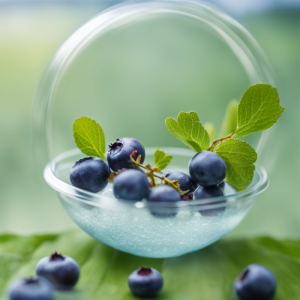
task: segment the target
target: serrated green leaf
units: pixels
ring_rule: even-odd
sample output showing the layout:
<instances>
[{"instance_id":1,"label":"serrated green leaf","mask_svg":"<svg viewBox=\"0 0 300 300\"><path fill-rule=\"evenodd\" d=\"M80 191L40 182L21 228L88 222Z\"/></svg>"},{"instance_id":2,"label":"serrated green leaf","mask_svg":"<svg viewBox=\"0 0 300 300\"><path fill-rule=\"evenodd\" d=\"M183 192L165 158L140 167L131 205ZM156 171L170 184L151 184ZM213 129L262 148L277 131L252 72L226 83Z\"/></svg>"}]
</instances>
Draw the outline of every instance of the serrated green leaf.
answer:
<instances>
[{"instance_id":1,"label":"serrated green leaf","mask_svg":"<svg viewBox=\"0 0 300 300\"><path fill-rule=\"evenodd\" d=\"M300 276L300 259L298 249L300 249L300 240L289 240L281 241L265 237L259 238L223 239L204 249L177 258L161 259L152 259L134 256L113 249L93 239L81 231L76 231L52 235L40 235L28 237L14 236L0 236L0 288L1 300L7 300L5 293L8 284L16 278L35 275L35 266L40 259L49 255L56 250L75 259L81 267L80 279L75 289L69 292L58 292L55 296L55 300L87 300L104 299L133 300L137 298L130 293L127 282L129 274L134 270L142 266L152 267L162 272L164 279L163 292L156 298L162 300L186 299L191 300L221 300L235 299L232 287L234 281L246 266L253 263L261 264L269 268L274 274L278 283L277 293L274 300L300 300L300 285L298 284Z\"/></svg>"},{"instance_id":2,"label":"serrated green leaf","mask_svg":"<svg viewBox=\"0 0 300 300\"><path fill-rule=\"evenodd\" d=\"M207 132L211 141L212 140L215 138L216 134L216 130L214 125L212 125L214 124L210 122L206 122L204 125L204 127Z\"/></svg>"},{"instance_id":3,"label":"serrated green leaf","mask_svg":"<svg viewBox=\"0 0 300 300\"><path fill-rule=\"evenodd\" d=\"M237 117L238 105L239 105L238 101L234 100L232 100L228 105L226 111L222 125L221 130L220 137L223 137L228 135L236 131L237 123Z\"/></svg>"},{"instance_id":4,"label":"serrated green leaf","mask_svg":"<svg viewBox=\"0 0 300 300\"><path fill-rule=\"evenodd\" d=\"M210 142L208 133L200 122L198 115L192 111L187 113L182 111L178 116L176 120L172 118L167 118L165 122L168 129L172 134L194 150L194 151L199 152L208 148Z\"/></svg>"},{"instance_id":5,"label":"serrated green leaf","mask_svg":"<svg viewBox=\"0 0 300 300\"><path fill-rule=\"evenodd\" d=\"M280 100L278 94L277 89L268 84L257 84L248 88L242 97L238 107L238 115L237 128L235 136L242 137L257 132L267 129L277 122L282 113L284 109L280 104Z\"/></svg>"},{"instance_id":6,"label":"serrated green leaf","mask_svg":"<svg viewBox=\"0 0 300 300\"><path fill-rule=\"evenodd\" d=\"M225 161L227 167L227 171L226 180L236 188L240 191L245 189L249 186L253 179L255 167L254 163L256 162L257 158L257 154L253 148L246 142L238 139L228 139L217 146L214 151L216 153Z\"/></svg>"},{"instance_id":7,"label":"serrated green leaf","mask_svg":"<svg viewBox=\"0 0 300 300\"><path fill-rule=\"evenodd\" d=\"M154 156L154 160L155 166L153 166L159 169L159 170L163 170L172 160L173 157L172 156L167 154L163 151L159 149L155 152Z\"/></svg>"},{"instance_id":8,"label":"serrated green leaf","mask_svg":"<svg viewBox=\"0 0 300 300\"><path fill-rule=\"evenodd\" d=\"M105 154L105 136L102 128L96 121L91 119L87 117L82 117L75 120L73 124L73 129L75 142L78 148L85 154L89 156L93 156L103 158L101 159L106 160Z\"/></svg>"}]
</instances>

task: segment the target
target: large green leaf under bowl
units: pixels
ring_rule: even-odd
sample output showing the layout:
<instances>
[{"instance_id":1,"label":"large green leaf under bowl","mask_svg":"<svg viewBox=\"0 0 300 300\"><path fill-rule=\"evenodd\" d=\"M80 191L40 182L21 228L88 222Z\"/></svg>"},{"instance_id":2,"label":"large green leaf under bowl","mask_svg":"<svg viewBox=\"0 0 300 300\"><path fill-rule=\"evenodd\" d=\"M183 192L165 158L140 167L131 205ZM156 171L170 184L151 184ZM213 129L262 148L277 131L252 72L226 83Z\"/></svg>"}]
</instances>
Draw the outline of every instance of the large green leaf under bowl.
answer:
<instances>
[{"instance_id":1,"label":"large green leaf under bowl","mask_svg":"<svg viewBox=\"0 0 300 300\"><path fill-rule=\"evenodd\" d=\"M227 196L210 199L187 201L181 201L175 204L171 203L155 203L156 208L160 210L161 214L172 214L168 217L155 217L151 212L152 207L145 201L127 201L114 198L111 184L101 193L96 194L77 189L69 183L69 171L75 161L82 157L80 151L76 149L60 155L47 165L44 172L45 179L50 186L58 192L61 203L68 214L77 225L94 238L114 248L134 255L157 258L174 257L206 247L219 239L238 225L249 211L255 201L258 194L265 190L268 184L267 176L264 170L257 167L252 184L243 192L233 193L229 191ZM170 170L179 170L187 172L187 168L189 161L194 154L192 150L177 148L162 148L174 157ZM147 161L153 161L154 148L146 150ZM211 210L219 209L219 213L210 214Z\"/></svg>"},{"instance_id":2,"label":"large green leaf under bowl","mask_svg":"<svg viewBox=\"0 0 300 300\"><path fill-rule=\"evenodd\" d=\"M257 263L262 264L271 270L276 277L278 284L275 300L300 300L300 241L294 241L288 240L280 241L269 238L233 239L224 239L202 250L176 258L162 259L154 259L138 257L115 250L99 242L80 231L66 233L25 237L10 235L0 235L0 296L0 300L7 300L6 289L9 283L18 278L33 276L35 272L35 267L40 259L51 254L55 250L72 257L80 264L81 274L78 284L73 291L55 294L55 300L133 300L137 298L130 293L127 283L127 278L132 271L142 266L147 266L155 268L161 272L164 278L164 286L160 295L154 299L169 300L236 300L233 290L233 283L247 264Z\"/></svg>"}]
</instances>

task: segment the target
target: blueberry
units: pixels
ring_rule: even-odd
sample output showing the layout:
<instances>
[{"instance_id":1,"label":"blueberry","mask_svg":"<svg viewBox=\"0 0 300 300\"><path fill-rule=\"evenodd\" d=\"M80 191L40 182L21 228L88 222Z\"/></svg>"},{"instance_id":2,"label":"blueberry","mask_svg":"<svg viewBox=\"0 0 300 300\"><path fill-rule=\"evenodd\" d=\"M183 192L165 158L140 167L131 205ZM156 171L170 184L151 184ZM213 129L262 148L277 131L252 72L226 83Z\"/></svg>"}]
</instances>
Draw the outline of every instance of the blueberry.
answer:
<instances>
[{"instance_id":1,"label":"blueberry","mask_svg":"<svg viewBox=\"0 0 300 300\"><path fill-rule=\"evenodd\" d=\"M73 185L78 188L85 190L96 193L104 189L108 183L108 178L111 172L107 164L101 158L93 157L86 157L77 161L70 171L70 180Z\"/></svg>"},{"instance_id":2,"label":"blueberry","mask_svg":"<svg viewBox=\"0 0 300 300\"><path fill-rule=\"evenodd\" d=\"M223 192L218 186L204 187L200 186L194 193L193 198L195 200L205 199L210 198L223 196ZM200 210L201 215L206 216L215 216L225 211L225 207L219 207L214 209L210 209ZM227 202L225 200L214 202L207 200L209 201L203 201L202 200L201 205L206 205L204 204L210 205L214 205Z\"/></svg>"},{"instance_id":3,"label":"blueberry","mask_svg":"<svg viewBox=\"0 0 300 300\"><path fill-rule=\"evenodd\" d=\"M161 185L151 189L147 200L150 202L149 207L150 210L153 215L158 216L164 217L175 216L177 212L177 208L175 204L178 202L176 201L181 201L181 197L180 195L176 190L169 186L165 185ZM165 204L164 202L169 202L169 204ZM159 202L157 203L159 204L155 203L152 202ZM163 203L160 205L159 203Z\"/></svg>"},{"instance_id":4,"label":"blueberry","mask_svg":"<svg viewBox=\"0 0 300 300\"><path fill-rule=\"evenodd\" d=\"M181 199L180 194L173 188L167 185L162 185L152 188L149 194L148 201L159 202L171 202L180 201Z\"/></svg>"},{"instance_id":5,"label":"blueberry","mask_svg":"<svg viewBox=\"0 0 300 300\"><path fill-rule=\"evenodd\" d=\"M161 291L163 284L163 278L159 271L155 270L156 269L143 267L137 270L136 270L132 273L130 275L128 279L128 284L131 291L135 296L142 297L154 297Z\"/></svg>"},{"instance_id":6,"label":"blueberry","mask_svg":"<svg viewBox=\"0 0 300 300\"><path fill-rule=\"evenodd\" d=\"M14 282L10 285L8 290L9 300L52 300L54 299L52 286L51 285L48 281L42 278L32 278L28 279L22 279Z\"/></svg>"},{"instance_id":7,"label":"blueberry","mask_svg":"<svg viewBox=\"0 0 300 300\"><path fill-rule=\"evenodd\" d=\"M113 190L115 197L119 199L130 200L141 200L147 196L149 191L150 185L148 180L146 176L142 171L133 169L129 169L124 171L120 174L116 176L113 182Z\"/></svg>"},{"instance_id":8,"label":"blueberry","mask_svg":"<svg viewBox=\"0 0 300 300\"><path fill-rule=\"evenodd\" d=\"M265 267L261 265L256 264L252 264L245 268L239 277L235 282L235 290L240 300L270 300L274 297L276 290L276 280L274 276L270 270Z\"/></svg>"},{"instance_id":9,"label":"blueberry","mask_svg":"<svg viewBox=\"0 0 300 300\"><path fill-rule=\"evenodd\" d=\"M203 151L198 153L190 160L189 165L189 172L192 179L198 184L202 186L212 186L220 184L225 178L227 169L224 160L220 156L213 152L207 151Z\"/></svg>"},{"instance_id":10,"label":"blueberry","mask_svg":"<svg viewBox=\"0 0 300 300\"><path fill-rule=\"evenodd\" d=\"M194 191L193 199L196 200L204 199L208 198L219 197L223 196L223 192L221 188L217 186L213 186L207 187L199 186L195 192Z\"/></svg>"},{"instance_id":11,"label":"blueberry","mask_svg":"<svg viewBox=\"0 0 300 300\"><path fill-rule=\"evenodd\" d=\"M39 261L36 267L36 272L37 276L42 277L48 280L52 284L54 288L61 290L65 290L70 289L75 286L79 278L80 273L80 269L76 261L71 258L67 256L62 256L56 252L49 257L46 257Z\"/></svg>"},{"instance_id":12,"label":"blueberry","mask_svg":"<svg viewBox=\"0 0 300 300\"><path fill-rule=\"evenodd\" d=\"M113 143L109 147L107 157L108 163L111 169L116 172L124 168L129 169L133 169L134 167L131 160L130 155L135 151L137 152L133 156L134 159L137 159L140 154L141 156L141 165L144 161L145 157L145 150L142 144L138 140L128 137L122 139L118 139Z\"/></svg>"},{"instance_id":13,"label":"blueberry","mask_svg":"<svg viewBox=\"0 0 300 300\"><path fill-rule=\"evenodd\" d=\"M196 183L194 182L190 176L184 173L179 171L174 171L176 172L169 172L163 175L166 177L166 178L172 181L174 180L178 180L179 182L180 187L182 191L188 191L184 194L188 194L194 192L197 187Z\"/></svg>"}]
</instances>

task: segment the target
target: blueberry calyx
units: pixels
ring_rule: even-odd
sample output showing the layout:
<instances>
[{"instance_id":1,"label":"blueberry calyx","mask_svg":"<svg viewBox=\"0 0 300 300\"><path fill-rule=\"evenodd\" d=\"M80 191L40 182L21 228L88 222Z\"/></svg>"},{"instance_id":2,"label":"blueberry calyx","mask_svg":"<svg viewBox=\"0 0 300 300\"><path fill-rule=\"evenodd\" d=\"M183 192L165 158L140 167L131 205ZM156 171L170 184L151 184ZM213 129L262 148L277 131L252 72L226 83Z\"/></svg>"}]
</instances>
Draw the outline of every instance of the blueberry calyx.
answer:
<instances>
[{"instance_id":1,"label":"blueberry calyx","mask_svg":"<svg viewBox=\"0 0 300 300\"><path fill-rule=\"evenodd\" d=\"M65 260L65 257L60 254L56 253L58 252L56 250L55 253L53 253L50 257L50 261L61 261Z\"/></svg>"},{"instance_id":2,"label":"blueberry calyx","mask_svg":"<svg viewBox=\"0 0 300 300\"><path fill-rule=\"evenodd\" d=\"M245 269L241 274L239 277L239 280L242 281L246 278L249 272L249 269Z\"/></svg>"},{"instance_id":3,"label":"blueberry calyx","mask_svg":"<svg viewBox=\"0 0 300 300\"><path fill-rule=\"evenodd\" d=\"M112 171L117 172L123 168L131 169L135 168L132 162L132 157L135 161L141 155L140 163L143 164L145 157L145 150L142 144L138 140L128 137L124 137L126 138L118 139L113 143L109 146L109 150L107 154L107 158L108 164Z\"/></svg>"},{"instance_id":4,"label":"blueberry calyx","mask_svg":"<svg viewBox=\"0 0 300 300\"><path fill-rule=\"evenodd\" d=\"M151 274L152 272L151 268L143 267L141 267L138 271L138 275L145 276L147 276Z\"/></svg>"},{"instance_id":5,"label":"blueberry calyx","mask_svg":"<svg viewBox=\"0 0 300 300\"><path fill-rule=\"evenodd\" d=\"M109 153L114 155L118 153L122 150L123 144L123 143L120 139L116 139L116 141L115 142L110 144L109 147L108 153L109 151Z\"/></svg>"},{"instance_id":6,"label":"blueberry calyx","mask_svg":"<svg viewBox=\"0 0 300 300\"><path fill-rule=\"evenodd\" d=\"M24 284L27 285L34 284L38 284L39 282L40 281L36 278L32 277L28 278L25 278L24 280Z\"/></svg>"}]
</instances>

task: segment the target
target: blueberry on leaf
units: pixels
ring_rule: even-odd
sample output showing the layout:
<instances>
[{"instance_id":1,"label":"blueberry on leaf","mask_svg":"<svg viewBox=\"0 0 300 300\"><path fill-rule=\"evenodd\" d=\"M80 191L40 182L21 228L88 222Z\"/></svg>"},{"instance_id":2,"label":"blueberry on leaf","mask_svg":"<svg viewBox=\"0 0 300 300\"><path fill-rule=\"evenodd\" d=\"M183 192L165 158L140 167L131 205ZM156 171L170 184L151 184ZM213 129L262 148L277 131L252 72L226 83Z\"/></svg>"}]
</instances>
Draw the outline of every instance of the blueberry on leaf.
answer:
<instances>
[{"instance_id":1,"label":"blueberry on leaf","mask_svg":"<svg viewBox=\"0 0 300 300\"><path fill-rule=\"evenodd\" d=\"M50 283L46 280L42 278L30 278L28 279L24 279L18 280L14 282L9 286L8 290L8 294L9 300L54 300L53 289Z\"/></svg>"},{"instance_id":2,"label":"blueberry on leaf","mask_svg":"<svg viewBox=\"0 0 300 300\"><path fill-rule=\"evenodd\" d=\"M223 182L226 176L227 167L223 159L217 154L213 152L209 151L203 151L194 155L194 157L190 160L189 165L189 172L192 179L198 184L202 186L212 186L217 185Z\"/></svg>"},{"instance_id":3,"label":"blueberry on leaf","mask_svg":"<svg viewBox=\"0 0 300 300\"><path fill-rule=\"evenodd\" d=\"M264 266L257 264L252 264L245 268L244 270L235 282L234 287L239 300L270 300L274 297L276 290L276 279L272 272Z\"/></svg>"},{"instance_id":4,"label":"blueberry on leaf","mask_svg":"<svg viewBox=\"0 0 300 300\"><path fill-rule=\"evenodd\" d=\"M61 290L67 290L73 288L79 279L80 271L79 265L77 264L75 260L70 257L61 255L56 252L49 257L46 257L40 260L36 267L36 272L37 276L42 277L48 280L52 284L54 288Z\"/></svg>"},{"instance_id":5,"label":"blueberry on leaf","mask_svg":"<svg viewBox=\"0 0 300 300\"><path fill-rule=\"evenodd\" d=\"M115 177L113 183L113 193L117 199L130 200L134 200L138 201L143 199L148 195L150 184L147 177L142 171L134 169L130 169L124 171Z\"/></svg>"},{"instance_id":6,"label":"blueberry on leaf","mask_svg":"<svg viewBox=\"0 0 300 300\"><path fill-rule=\"evenodd\" d=\"M131 160L130 156L134 151L133 159L136 160L141 155L141 165L144 161L145 157L145 150L142 144L138 140L128 137L122 139L118 139L113 143L109 147L107 158L109 166L112 170L116 172L124 168L129 169L133 169L134 167Z\"/></svg>"},{"instance_id":7,"label":"blueberry on leaf","mask_svg":"<svg viewBox=\"0 0 300 300\"><path fill-rule=\"evenodd\" d=\"M104 189L108 183L108 178L111 172L106 162L100 158L96 157L85 157L85 158L78 160L75 164L70 171L70 180L73 185L78 188L91 192L96 193Z\"/></svg>"},{"instance_id":8,"label":"blueberry on leaf","mask_svg":"<svg viewBox=\"0 0 300 300\"><path fill-rule=\"evenodd\" d=\"M143 267L137 270L136 270L132 273L130 275L128 279L128 284L131 291L135 296L140 297L154 297L161 291L163 284L163 278L159 271L155 270L156 269Z\"/></svg>"},{"instance_id":9,"label":"blueberry on leaf","mask_svg":"<svg viewBox=\"0 0 300 300\"><path fill-rule=\"evenodd\" d=\"M164 176L168 179L172 181L174 180L178 180L178 182L182 191L188 191L184 194L186 195L191 193L195 191L197 187L197 185L192 178L188 175L182 172L178 171L172 171L174 172L169 172L164 174Z\"/></svg>"}]
</instances>

